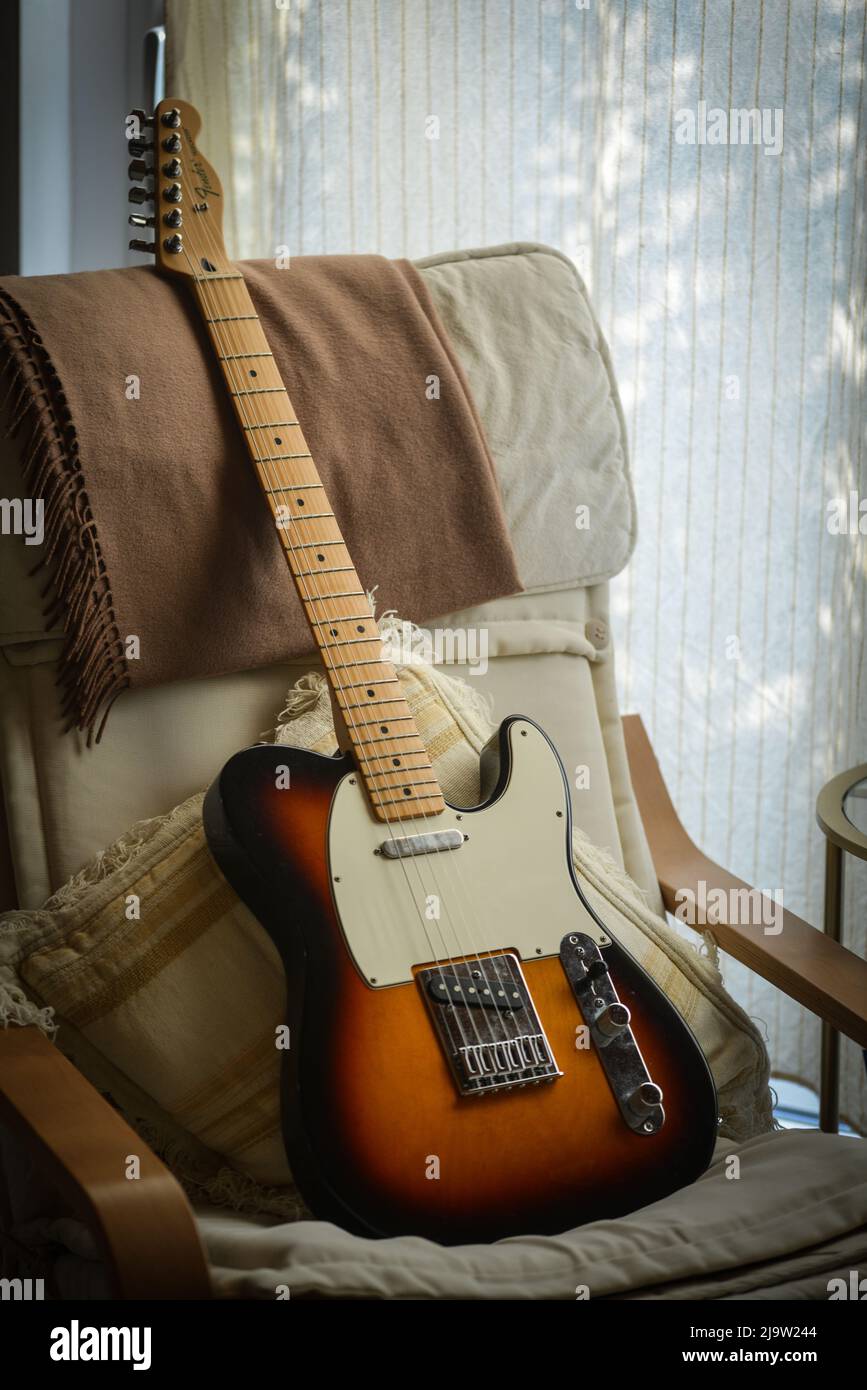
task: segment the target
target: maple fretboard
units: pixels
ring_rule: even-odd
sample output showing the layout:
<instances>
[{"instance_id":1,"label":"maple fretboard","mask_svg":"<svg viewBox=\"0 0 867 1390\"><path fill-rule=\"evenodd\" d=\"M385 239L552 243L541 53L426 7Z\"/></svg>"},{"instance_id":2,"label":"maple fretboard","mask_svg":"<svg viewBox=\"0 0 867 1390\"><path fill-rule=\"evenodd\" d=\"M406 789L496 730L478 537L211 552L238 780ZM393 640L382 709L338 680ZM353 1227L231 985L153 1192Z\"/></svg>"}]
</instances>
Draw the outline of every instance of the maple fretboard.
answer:
<instances>
[{"instance_id":1,"label":"maple fretboard","mask_svg":"<svg viewBox=\"0 0 867 1390\"><path fill-rule=\"evenodd\" d=\"M391 663L383 658L381 637L368 598L358 576L241 273L223 269L216 274L196 276L192 285L261 486L270 508L283 550L374 812L382 820L406 819L443 812L445 803L428 754Z\"/></svg>"}]
</instances>

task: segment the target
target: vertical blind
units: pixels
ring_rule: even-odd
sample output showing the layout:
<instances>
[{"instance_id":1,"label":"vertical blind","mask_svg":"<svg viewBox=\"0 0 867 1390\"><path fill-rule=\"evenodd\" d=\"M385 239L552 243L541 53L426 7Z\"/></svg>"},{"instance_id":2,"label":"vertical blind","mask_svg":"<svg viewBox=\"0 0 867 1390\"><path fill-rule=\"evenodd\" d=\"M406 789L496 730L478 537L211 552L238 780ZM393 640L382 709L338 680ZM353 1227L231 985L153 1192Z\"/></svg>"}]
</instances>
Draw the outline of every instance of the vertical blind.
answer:
<instances>
[{"instance_id":1,"label":"vertical blind","mask_svg":"<svg viewBox=\"0 0 867 1390\"><path fill-rule=\"evenodd\" d=\"M611 347L629 427L640 529L637 553L611 594L624 709L638 709L647 723L685 825L710 855L818 925L822 914L823 842L814 817L815 795L830 775L867 758L864 665L865 547L857 506L864 499L865 235L864 0L384 0L168 0L169 90L198 104L229 195L227 238L237 257L359 251L408 256L517 240L547 242L569 255L588 284ZM734 962L726 962L726 981L750 1012L765 1023L776 1073L817 1084L817 1021ZM846 944L867 953L867 878L859 861L848 861ZM843 1108L852 1120L867 1125L867 1088L861 1052L844 1048Z\"/></svg>"}]
</instances>

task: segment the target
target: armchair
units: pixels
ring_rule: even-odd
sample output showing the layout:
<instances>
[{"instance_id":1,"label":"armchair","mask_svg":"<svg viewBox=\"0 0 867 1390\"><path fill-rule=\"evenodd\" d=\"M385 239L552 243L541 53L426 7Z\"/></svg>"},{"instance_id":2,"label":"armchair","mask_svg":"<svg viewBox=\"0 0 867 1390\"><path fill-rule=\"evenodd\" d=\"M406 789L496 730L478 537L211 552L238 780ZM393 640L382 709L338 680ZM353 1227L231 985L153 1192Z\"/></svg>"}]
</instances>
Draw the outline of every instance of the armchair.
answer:
<instances>
[{"instance_id":1,"label":"armchair","mask_svg":"<svg viewBox=\"0 0 867 1390\"><path fill-rule=\"evenodd\" d=\"M495 700L499 716L521 708L550 731L567 768L590 767L592 789L575 802L575 823L635 879L656 911L674 910L677 890L699 885L740 890L748 886L708 859L690 842L674 811L641 719L618 713L608 614L608 579L626 560L636 532L623 419L610 359L583 287L566 259L540 246L513 246L432 258L420 266L467 372L503 483L503 497L519 499L509 521L527 592L438 620L442 629L481 628L489 639L485 673L454 663L458 672ZM130 693L116 704L105 742L90 751L58 733L54 671L58 643L43 639L35 590L23 560L4 546L0 560L0 768L8 826L3 903L33 907L132 821L162 813L208 782L225 758L271 723L288 684L313 662ZM110 1104L40 1031L12 1024L0 1030L0 1243L4 1275L13 1276L19 1259L22 1173L40 1182L43 1202L28 1189L27 1213L73 1214L91 1234L94 1259L102 1262L104 1294L116 1298L207 1299L214 1288L201 1218L172 1174ZM835 1027L867 1046L867 964L787 911L779 935L738 925L724 911L712 925L721 947ZM553 555L528 500L525 459L532 457L550 518L575 498L592 498L599 528L585 554ZM15 450L0 449L0 487L14 495ZM138 1179L122 1176L127 1154L141 1157Z\"/></svg>"}]
</instances>

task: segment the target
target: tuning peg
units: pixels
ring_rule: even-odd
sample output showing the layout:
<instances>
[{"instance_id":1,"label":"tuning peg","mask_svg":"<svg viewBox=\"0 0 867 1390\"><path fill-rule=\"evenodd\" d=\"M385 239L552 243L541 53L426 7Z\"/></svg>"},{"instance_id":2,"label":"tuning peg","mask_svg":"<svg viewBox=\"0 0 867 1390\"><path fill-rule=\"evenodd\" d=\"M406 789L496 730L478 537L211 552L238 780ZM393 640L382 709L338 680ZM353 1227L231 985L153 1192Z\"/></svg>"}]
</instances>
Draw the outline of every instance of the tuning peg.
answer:
<instances>
[{"instance_id":1,"label":"tuning peg","mask_svg":"<svg viewBox=\"0 0 867 1390\"><path fill-rule=\"evenodd\" d=\"M153 200L153 193L148 191L142 187L135 186L130 188L128 197L130 202L139 204Z\"/></svg>"},{"instance_id":2,"label":"tuning peg","mask_svg":"<svg viewBox=\"0 0 867 1390\"><path fill-rule=\"evenodd\" d=\"M128 149L131 156L138 157L143 156L154 149L154 142L139 138L133 138L128 141Z\"/></svg>"},{"instance_id":3,"label":"tuning peg","mask_svg":"<svg viewBox=\"0 0 867 1390\"><path fill-rule=\"evenodd\" d=\"M183 249L183 241L180 235L176 234L171 237L167 238L163 241L163 246L166 251L172 254L179 254Z\"/></svg>"},{"instance_id":4,"label":"tuning peg","mask_svg":"<svg viewBox=\"0 0 867 1390\"><path fill-rule=\"evenodd\" d=\"M129 249L135 251L143 253L154 253L155 249L155 242L147 242L142 239L134 238L129 241Z\"/></svg>"},{"instance_id":5,"label":"tuning peg","mask_svg":"<svg viewBox=\"0 0 867 1390\"><path fill-rule=\"evenodd\" d=\"M176 134L168 136L161 141L161 148L168 153L177 153L181 151L182 147L182 143L180 137Z\"/></svg>"},{"instance_id":6,"label":"tuning peg","mask_svg":"<svg viewBox=\"0 0 867 1390\"><path fill-rule=\"evenodd\" d=\"M174 203L178 203L182 201L182 192L181 185L175 182L167 187L163 191L163 197L167 202Z\"/></svg>"},{"instance_id":7,"label":"tuning peg","mask_svg":"<svg viewBox=\"0 0 867 1390\"><path fill-rule=\"evenodd\" d=\"M164 127L176 128L181 125L181 118L180 111L176 108L171 108L163 113L161 117L161 122Z\"/></svg>"},{"instance_id":8,"label":"tuning peg","mask_svg":"<svg viewBox=\"0 0 867 1390\"><path fill-rule=\"evenodd\" d=\"M133 159L128 166L128 176L130 180L134 180L149 177L153 174L153 166L147 164L144 159Z\"/></svg>"},{"instance_id":9,"label":"tuning peg","mask_svg":"<svg viewBox=\"0 0 867 1390\"><path fill-rule=\"evenodd\" d=\"M154 126L155 117L151 114L147 114L143 109L135 108L130 113L131 116L137 119L140 126L145 127Z\"/></svg>"},{"instance_id":10,"label":"tuning peg","mask_svg":"<svg viewBox=\"0 0 867 1390\"><path fill-rule=\"evenodd\" d=\"M140 228L154 227L155 223L155 216L144 216L137 214L130 214L128 218L129 225Z\"/></svg>"}]
</instances>

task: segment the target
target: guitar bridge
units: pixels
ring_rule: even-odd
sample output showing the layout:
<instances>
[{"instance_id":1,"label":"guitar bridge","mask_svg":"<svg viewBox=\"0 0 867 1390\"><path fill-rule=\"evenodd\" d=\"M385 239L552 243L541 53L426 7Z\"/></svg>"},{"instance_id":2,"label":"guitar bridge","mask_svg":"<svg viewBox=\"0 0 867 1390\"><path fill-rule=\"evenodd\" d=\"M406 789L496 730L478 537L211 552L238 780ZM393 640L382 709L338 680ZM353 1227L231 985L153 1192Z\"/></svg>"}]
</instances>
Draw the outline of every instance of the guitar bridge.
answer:
<instances>
[{"instance_id":1,"label":"guitar bridge","mask_svg":"<svg viewBox=\"0 0 867 1390\"><path fill-rule=\"evenodd\" d=\"M417 976L460 1095L484 1095L552 1081L561 1074L527 987L518 958L512 952L422 969Z\"/></svg>"}]
</instances>

